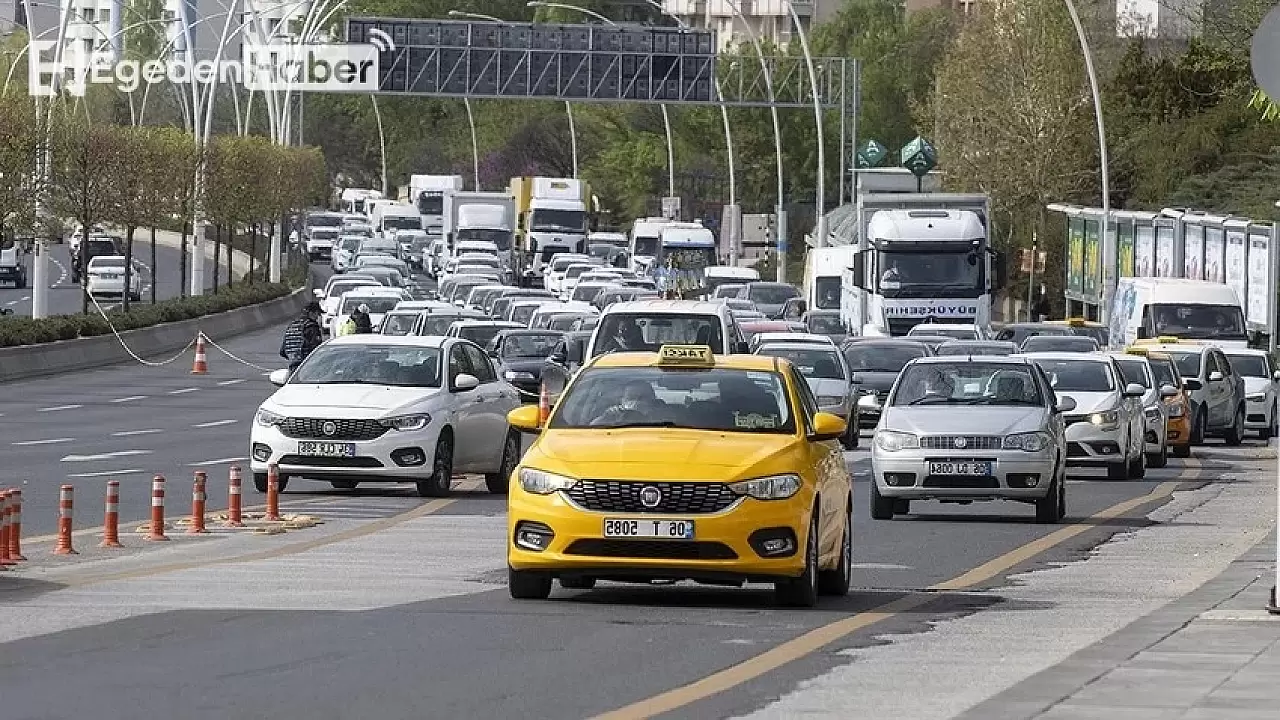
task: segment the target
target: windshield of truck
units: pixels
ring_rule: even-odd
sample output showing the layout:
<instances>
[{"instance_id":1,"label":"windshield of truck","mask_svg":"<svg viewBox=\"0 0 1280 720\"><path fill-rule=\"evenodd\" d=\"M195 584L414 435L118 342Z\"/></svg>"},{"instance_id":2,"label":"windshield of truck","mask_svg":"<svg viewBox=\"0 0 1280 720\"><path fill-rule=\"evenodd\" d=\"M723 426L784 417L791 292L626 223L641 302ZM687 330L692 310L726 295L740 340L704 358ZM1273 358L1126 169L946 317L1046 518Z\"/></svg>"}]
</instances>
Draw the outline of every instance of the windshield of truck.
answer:
<instances>
[{"instance_id":1,"label":"windshield of truck","mask_svg":"<svg viewBox=\"0 0 1280 720\"><path fill-rule=\"evenodd\" d=\"M1249 355L1227 354L1228 360L1238 375L1245 377L1271 379L1271 377L1266 358L1260 355Z\"/></svg>"},{"instance_id":2,"label":"windshield of truck","mask_svg":"<svg viewBox=\"0 0 1280 720\"><path fill-rule=\"evenodd\" d=\"M338 238L341 231L336 227L315 227L310 230L310 237L313 239L325 239L332 240Z\"/></svg>"},{"instance_id":3,"label":"windshield of truck","mask_svg":"<svg viewBox=\"0 0 1280 720\"><path fill-rule=\"evenodd\" d=\"M815 308L825 310L839 310L841 301L842 282L840 277L831 276L817 277L814 283L815 301Z\"/></svg>"},{"instance_id":4,"label":"windshield of truck","mask_svg":"<svg viewBox=\"0 0 1280 720\"><path fill-rule=\"evenodd\" d=\"M658 237L649 237L639 236L635 238L635 246L634 255L641 256L653 257L657 255L659 245L660 241Z\"/></svg>"},{"instance_id":5,"label":"windshield of truck","mask_svg":"<svg viewBox=\"0 0 1280 720\"><path fill-rule=\"evenodd\" d=\"M586 214L583 210L535 209L532 213L530 224L530 229L535 232L586 233Z\"/></svg>"},{"instance_id":6,"label":"windshield of truck","mask_svg":"<svg viewBox=\"0 0 1280 720\"><path fill-rule=\"evenodd\" d=\"M1243 315L1239 307L1228 305L1180 305L1156 304L1151 306L1150 311L1155 327L1155 335L1160 336L1169 335L1195 339L1246 340Z\"/></svg>"},{"instance_id":7,"label":"windshield of truck","mask_svg":"<svg viewBox=\"0 0 1280 720\"><path fill-rule=\"evenodd\" d=\"M880 288L888 294L903 291L919 290L933 292L947 289L968 291L981 289L983 277L982 254L968 249L957 251L938 251L936 247L927 252L878 251L877 259L880 276Z\"/></svg>"},{"instance_id":8,"label":"windshield of truck","mask_svg":"<svg viewBox=\"0 0 1280 720\"><path fill-rule=\"evenodd\" d=\"M847 362L853 372L900 372L905 365L912 360L930 354L926 346L914 343L906 343L890 345L882 345L864 342L847 345L843 350Z\"/></svg>"},{"instance_id":9,"label":"windshield of truck","mask_svg":"<svg viewBox=\"0 0 1280 720\"><path fill-rule=\"evenodd\" d=\"M512 243L513 233L509 230L495 229L467 228L456 231L456 240L461 241L481 241L495 243L499 252L510 250Z\"/></svg>"},{"instance_id":10,"label":"windshield of truck","mask_svg":"<svg viewBox=\"0 0 1280 720\"><path fill-rule=\"evenodd\" d=\"M422 225L421 218L417 216L384 216L382 221L384 230L422 230Z\"/></svg>"},{"instance_id":11,"label":"windshield of truck","mask_svg":"<svg viewBox=\"0 0 1280 720\"><path fill-rule=\"evenodd\" d=\"M1116 389L1115 381L1106 362L1086 360L1062 360L1038 359L1037 362L1050 380L1055 392L1109 392Z\"/></svg>"},{"instance_id":12,"label":"windshield of truck","mask_svg":"<svg viewBox=\"0 0 1280 720\"><path fill-rule=\"evenodd\" d=\"M719 317L714 315L651 313L642 314L616 313L603 317L598 324L593 356L614 352L655 352L663 345L710 345L718 355L726 351Z\"/></svg>"},{"instance_id":13,"label":"windshield of truck","mask_svg":"<svg viewBox=\"0 0 1280 720\"><path fill-rule=\"evenodd\" d=\"M417 204L420 215L433 215L438 216L443 214L443 207L444 197L440 192L425 191L418 196Z\"/></svg>"},{"instance_id":14,"label":"windshield of truck","mask_svg":"<svg viewBox=\"0 0 1280 720\"><path fill-rule=\"evenodd\" d=\"M837 335L846 333L840 315L834 313L826 314L810 313L805 319L806 326L811 333L826 335Z\"/></svg>"}]
</instances>

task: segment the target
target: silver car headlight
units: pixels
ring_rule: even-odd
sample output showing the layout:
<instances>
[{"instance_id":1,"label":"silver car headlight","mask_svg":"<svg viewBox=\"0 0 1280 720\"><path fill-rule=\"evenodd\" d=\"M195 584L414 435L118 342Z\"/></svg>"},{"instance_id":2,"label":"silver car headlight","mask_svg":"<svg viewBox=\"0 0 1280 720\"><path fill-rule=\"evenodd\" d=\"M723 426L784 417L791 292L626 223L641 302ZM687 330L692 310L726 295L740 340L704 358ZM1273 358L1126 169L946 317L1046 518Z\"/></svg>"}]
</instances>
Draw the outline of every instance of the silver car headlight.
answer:
<instances>
[{"instance_id":1,"label":"silver car headlight","mask_svg":"<svg viewBox=\"0 0 1280 720\"><path fill-rule=\"evenodd\" d=\"M1047 433L1036 431L1008 435L1003 439L1003 449L1010 450L1020 450L1028 452L1040 452L1048 448L1051 444L1051 438Z\"/></svg>"},{"instance_id":2,"label":"silver car headlight","mask_svg":"<svg viewBox=\"0 0 1280 720\"><path fill-rule=\"evenodd\" d=\"M571 489L578 483L577 479L530 468L521 468L518 473L518 479L522 489L527 492L540 495L548 495L559 491Z\"/></svg>"},{"instance_id":3,"label":"silver car headlight","mask_svg":"<svg viewBox=\"0 0 1280 720\"><path fill-rule=\"evenodd\" d=\"M378 420L378 424L385 428L403 431L411 431L420 430L426 427L431 421L431 416L424 413L422 414L414 414L382 419Z\"/></svg>"},{"instance_id":4,"label":"silver car headlight","mask_svg":"<svg viewBox=\"0 0 1280 720\"><path fill-rule=\"evenodd\" d=\"M875 433L874 440L877 446L887 452L895 452L903 450L919 448L919 438L914 434L890 430L880 430Z\"/></svg>"},{"instance_id":5,"label":"silver car headlight","mask_svg":"<svg viewBox=\"0 0 1280 720\"><path fill-rule=\"evenodd\" d=\"M1119 424L1119 414L1118 410L1110 410L1107 411L1090 414L1090 422L1105 429L1112 429Z\"/></svg>"},{"instance_id":6,"label":"silver car headlight","mask_svg":"<svg viewBox=\"0 0 1280 720\"><path fill-rule=\"evenodd\" d=\"M283 416L264 409L260 409L255 416L255 421L259 426L268 427L280 426L285 422L287 418Z\"/></svg>"},{"instance_id":7,"label":"silver car headlight","mask_svg":"<svg viewBox=\"0 0 1280 720\"><path fill-rule=\"evenodd\" d=\"M781 474L732 483L728 486L734 493L760 500L776 500L790 498L798 492L801 486L801 478L794 474Z\"/></svg>"},{"instance_id":8,"label":"silver car headlight","mask_svg":"<svg viewBox=\"0 0 1280 720\"><path fill-rule=\"evenodd\" d=\"M517 371L504 371L504 378L509 381L524 380L534 380L535 378L533 374L529 372Z\"/></svg>"},{"instance_id":9,"label":"silver car headlight","mask_svg":"<svg viewBox=\"0 0 1280 720\"><path fill-rule=\"evenodd\" d=\"M1246 399L1251 402L1261 402L1265 401L1266 397L1265 392L1246 395Z\"/></svg>"}]
</instances>

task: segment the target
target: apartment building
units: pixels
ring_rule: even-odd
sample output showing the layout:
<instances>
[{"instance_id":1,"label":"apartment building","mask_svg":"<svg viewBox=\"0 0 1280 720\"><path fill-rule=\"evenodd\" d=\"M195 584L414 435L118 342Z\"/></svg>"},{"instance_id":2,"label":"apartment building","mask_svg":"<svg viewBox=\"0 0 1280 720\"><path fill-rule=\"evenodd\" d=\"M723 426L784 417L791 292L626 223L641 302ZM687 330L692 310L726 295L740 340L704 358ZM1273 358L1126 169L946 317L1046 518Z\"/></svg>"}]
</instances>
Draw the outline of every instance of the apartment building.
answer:
<instances>
[{"instance_id":1,"label":"apartment building","mask_svg":"<svg viewBox=\"0 0 1280 720\"><path fill-rule=\"evenodd\" d=\"M835 15L842 4L842 0L664 0L665 11L692 27L715 31L721 51L750 41L744 22L760 39L779 45L786 45L792 40L793 20L788 5L793 7L805 31Z\"/></svg>"}]
</instances>

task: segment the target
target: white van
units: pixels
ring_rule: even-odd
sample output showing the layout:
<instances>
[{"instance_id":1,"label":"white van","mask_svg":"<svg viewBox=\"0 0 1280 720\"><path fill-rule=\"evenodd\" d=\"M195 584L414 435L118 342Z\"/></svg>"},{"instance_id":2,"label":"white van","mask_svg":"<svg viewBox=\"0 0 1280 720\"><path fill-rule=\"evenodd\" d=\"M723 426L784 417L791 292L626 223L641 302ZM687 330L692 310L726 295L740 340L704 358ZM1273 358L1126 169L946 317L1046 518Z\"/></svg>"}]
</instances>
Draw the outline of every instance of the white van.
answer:
<instances>
[{"instance_id":1,"label":"white van","mask_svg":"<svg viewBox=\"0 0 1280 720\"><path fill-rule=\"evenodd\" d=\"M830 247L810 248L806 254L803 287L804 297L809 310L841 310L842 280L844 273L852 267L857 250L855 245Z\"/></svg>"},{"instance_id":2,"label":"white van","mask_svg":"<svg viewBox=\"0 0 1280 720\"><path fill-rule=\"evenodd\" d=\"M704 285L706 289L706 296L710 298L714 297L717 288L723 285L743 285L761 280L759 272L753 268L734 266L718 266L708 266L704 270Z\"/></svg>"},{"instance_id":3,"label":"white van","mask_svg":"<svg viewBox=\"0 0 1280 720\"><path fill-rule=\"evenodd\" d=\"M634 221L630 234L629 249L631 256L632 270L638 273L647 272L661 251L661 232L663 228L676 222L663 218L653 217L649 218L639 218Z\"/></svg>"},{"instance_id":4,"label":"white van","mask_svg":"<svg viewBox=\"0 0 1280 720\"><path fill-rule=\"evenodd\" d=\"M1220 347L1248 347L1248 337L1242 302L1234 288L1222 283L1174 278L1119 278L1110 318L1109 338L1111 347L1121 349L1141 339L1175 337L1185 340L1197 340Z\"/></svg>"},{"instance_id":5,"label":"white van","mask_svg":"<svg viewBox=\"0 0 1280 720\"><path fill-rule=\"evenodd\" d=\"M682 300L647 300L615 303L606 308L594 330L586 349L584 360L611 352L628 351L655 352L663 345L710 345L715 354L749 354L747 344L726 303Z\"/></svg>"}]
</instances>

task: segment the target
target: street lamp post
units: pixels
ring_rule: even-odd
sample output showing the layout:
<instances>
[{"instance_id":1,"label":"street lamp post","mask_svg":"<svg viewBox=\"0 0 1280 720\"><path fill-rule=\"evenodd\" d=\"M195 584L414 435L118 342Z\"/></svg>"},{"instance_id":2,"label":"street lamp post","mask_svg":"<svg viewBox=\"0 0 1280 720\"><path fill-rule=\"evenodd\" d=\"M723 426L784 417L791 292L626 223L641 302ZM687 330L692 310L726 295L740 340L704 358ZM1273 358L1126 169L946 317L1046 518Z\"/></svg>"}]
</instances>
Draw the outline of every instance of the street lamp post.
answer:
<instances>
[{"instance_id":1,"label":"street lamp post","mask_svg":"<svg viewBox=\"0 0 1280 720\"><path fill-rule=\"evenodd\" d=\"M812 91L817 137L817 162L815 196L815 211L816 219L814 232L816 247L826 247L825 191L825 142L822 103L818 90L815 66L809 47L807 35L792 2L787 0L786 4L796 28L806 63Z\"/></svg>"},{"instance_id":2,"label":"street lamp post","mask_svg":"<svg viewBox=\"0 0 1280 720\"><path fill-rule=\"evenodd\" d=\"M478 146L476 126L469 97L464 97L463 101L468 120L472 147L474 184L476 192L480 190ZM450 10L447 15L452 18L473 19L489 22L504 22L500 19L493 16L456 10ZM566 108L569 118L571 137L571 143L574 149L574 177L577 177L576 140L572 139L573 133L572 111L566 100Z\"/></svg>"}]
</instances>

